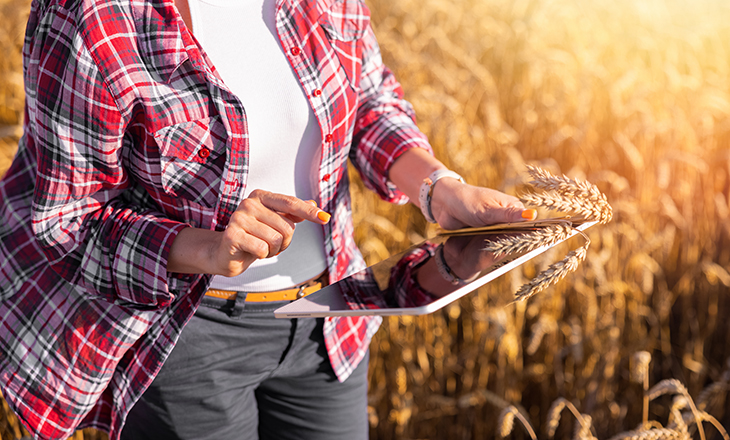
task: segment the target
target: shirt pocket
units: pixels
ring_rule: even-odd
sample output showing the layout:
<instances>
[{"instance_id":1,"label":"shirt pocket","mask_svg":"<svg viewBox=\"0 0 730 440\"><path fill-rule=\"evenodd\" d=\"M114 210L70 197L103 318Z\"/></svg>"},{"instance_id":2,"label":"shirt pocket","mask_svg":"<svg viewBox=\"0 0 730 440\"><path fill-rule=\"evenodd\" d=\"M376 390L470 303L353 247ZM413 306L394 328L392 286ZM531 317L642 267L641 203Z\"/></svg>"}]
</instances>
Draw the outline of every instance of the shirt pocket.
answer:
<instances>
[{"instance_id":1,"label":"shirt pocket","mask_svg":"<svg viewBox=\"0 0 730 440\"><path fill-rule=\"evenodd\" d=\"M319 23L327 36L338 59L344 70L353 89L359 90L362 65L362 40L370 25L370 12L366 5L360 0L338 0L319 18Z\"/></svg>"},{"instance_id":2,"label":"shirt pocket","mask_svg":"<svg viewBox=\"0 0 730 440\"><path fill-rule=\"evenodd\" d=\"M160 177L163 190L174 197L179 197L211 208L215 206L218 196L218 190L226 159L226 133L220 117L212 117L179 123L164 127L155 132L154 137L160 152Z\"/></svg>"}]
</instances>

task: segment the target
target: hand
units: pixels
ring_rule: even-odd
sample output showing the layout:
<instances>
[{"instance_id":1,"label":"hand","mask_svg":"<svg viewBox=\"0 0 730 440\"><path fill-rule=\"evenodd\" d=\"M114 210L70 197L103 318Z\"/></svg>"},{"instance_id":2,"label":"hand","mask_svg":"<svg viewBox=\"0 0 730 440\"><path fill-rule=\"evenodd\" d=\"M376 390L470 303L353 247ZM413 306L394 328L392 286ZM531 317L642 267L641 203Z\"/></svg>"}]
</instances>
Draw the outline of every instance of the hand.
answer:
<instances>
[{"instance_id":1,"label":"hand","mask_svg":"<svg viewBox=\"0 0 730 440\"><path fill-rule=\"evenodd\" d=\"M304 201L295 197L255 189L247 198L243 200L231 217L226 230L221 232L190 228L185 229L180 232L173 243L168 262L168 271L186 273L205 273L232 276L238 275L248 268L255 260L272 257L285 250L289 246L297 223L306 220L325 225L329 221L330 215L319 209L314 201Z\"/></svg>"},{"instance_id":2,"label":"hand","mask_svg":"<svg viewBox=\"0 0 730 440\"><path fill-rule=\"evenodd\" d=\"M440 226L446 229L458 229L464 227L476 227L490 224L534 219L537 211L531 210L525 211L523 205L518 199L495 190L462 184L458 180L445 176L434 184L431 205L431 211ZM419 190L424 179L437 169L446 168L443 164L424 150L416 147L407 151L397 158L390 168L389 177L401 191L405 193L413 203L419 203Z\"/></svg>"},{"instance_id":3,"label":"hand","mask_svg":"<svg viewBox=\"0 0 730 440\"><path fill-rule=\"evenodd\" d=\"M450 274L455 277L466 282L472 281L480 272L494 264L495 260L494 253L484 250L485 235L470 235L466 236L450 236L443 244L436 248L435 252L441 254ZM419 285L433 296L441 297L452 292L461 285L453 285L442 272L437 261L440 257L435 255L417 269L416 279Z\"/></svg>"},{"instance_id":4,"label":"hand","mask_svg":"<svg viewBox=\"0 0 730 440\"><path fill-rule=\"evenodd\" d=\"M473 236L450 236L443 245L442 251L444 260L455 276L463 280L469 281L483 270L489 267L496 261L493 253L484 250L485 244L485 235L475 235Z\"/></svg>"},{"instance_id":5,"label":"hand","mask_svg":"<svg viewBox=\"0 0 730 440\"><path fill-rule=\"evenodd\" d=\"M517 198L492 189L464 184L453 178L445 177L435 183L431 205L433 214L439 225L445 229L450 230L466 227L474 227L500 223L521 221L534 219L536 215L535 210L525 210L524 205Z\"/></svg>"}]
</instances>

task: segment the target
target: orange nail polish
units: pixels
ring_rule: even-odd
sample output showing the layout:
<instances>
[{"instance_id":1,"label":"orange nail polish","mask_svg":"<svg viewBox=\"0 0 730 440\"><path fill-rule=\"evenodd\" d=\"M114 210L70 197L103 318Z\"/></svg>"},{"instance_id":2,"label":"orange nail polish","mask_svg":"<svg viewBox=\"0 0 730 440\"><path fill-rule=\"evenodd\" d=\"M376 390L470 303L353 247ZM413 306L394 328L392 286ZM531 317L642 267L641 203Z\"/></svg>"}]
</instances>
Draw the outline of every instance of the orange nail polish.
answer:
<instances>
[{"instance_id":1,"label":"orange nail polish","mask_svg":"<svg viewBox=\"0 0 730 440\"><path fill-rule=\"evenodd\" d=\"M323 211L319 211L317 215L318 218L325 223L326 223L330 220L331 216L329 213Z\"/></svg>"},{"instance_id":2,"label":"orange nail polish","mask_svg":"<svg viewBox=\"0 0 730 440\"><path fill-rule=\"evenodd\" d=\"M529 220L533 220L537 218L537 210L535 209L527 209L522 211L521 216L523 218Z\"/></svg>"},{"instance_id":3,"label":"orange nail polish","mask_svg":"<svg viewBox=\"0 0 730 440\"><path fill-rule=\"evenodd\" d=\"M313 204L316 208L317 204L315 200L314 200L308 200L307 203Z\"/></svg>"}]
</instances>

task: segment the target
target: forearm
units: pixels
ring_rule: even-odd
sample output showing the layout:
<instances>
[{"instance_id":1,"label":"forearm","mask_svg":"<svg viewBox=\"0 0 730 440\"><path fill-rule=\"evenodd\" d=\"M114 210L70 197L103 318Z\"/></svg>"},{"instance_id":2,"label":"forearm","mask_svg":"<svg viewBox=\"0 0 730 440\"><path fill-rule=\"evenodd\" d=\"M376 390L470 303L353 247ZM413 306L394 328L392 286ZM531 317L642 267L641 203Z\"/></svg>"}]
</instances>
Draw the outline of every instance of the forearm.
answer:
<instances>
[{"instance_id":1,"label":"forearm","mask_svg":"<svg viewBox=\"0 0 730 440\"><path fill-rule=\"evenodd\" d=\"M214 253L213 248L220 239L221 232L189 227L180 231L175 238L171 246L167 262L167 271L175 273L198 274L206 274L215 273L211 265Z\"/></svg>"},{"instance_id":2,"label":"forearm","mask_svg":"<svg viewBox=\"0 0 730 440\"><path fill-rule=\"evenodd\" d=\"M433 184L430 201L430 211L440 226L446 229L456 229L469 226L479 226L497 223L534 219L537 213L533 210L525 211L522 203L516 198L492 189L479 187L463 183L456 178L445 176ZM446 168L444 164L424 150L417 148L413 148L400 155L392 164L388 173L389 180L415 204L420 207L419 192L424 180L434 171Z\"/></svg>"},{"instance_id":3,"label":"forearm","mask_svg":"<svg viewBox=\"0 0 730 440\"><path fill-rule=\"evenodd\" d=\"M407 195L412 203L418 205L420 187L423 182L430 174L439 169L446 169L445 165L424 149L418 148L414 148L407 151L397 158L389 170L389 178L397 187L402 192Z\"/></svg>"},{"instance_id":4,"label":"forearm","mask_svg":"<svg viewBox=\"0 0 730 440\"><path fill-rule=\"evenodd\" d=\"M178 233L171 244L167 265L168 272L221 275L230 277L238 275L247 269L255 260L272 257L285 250L291 242L296 222L308 221L323 225L329 221L330 215L317 207L315 201L304 201L292 196L272 193L256 189L240 205L231 218L224 232L187 227Z\"/></svg>"}]
</instances>

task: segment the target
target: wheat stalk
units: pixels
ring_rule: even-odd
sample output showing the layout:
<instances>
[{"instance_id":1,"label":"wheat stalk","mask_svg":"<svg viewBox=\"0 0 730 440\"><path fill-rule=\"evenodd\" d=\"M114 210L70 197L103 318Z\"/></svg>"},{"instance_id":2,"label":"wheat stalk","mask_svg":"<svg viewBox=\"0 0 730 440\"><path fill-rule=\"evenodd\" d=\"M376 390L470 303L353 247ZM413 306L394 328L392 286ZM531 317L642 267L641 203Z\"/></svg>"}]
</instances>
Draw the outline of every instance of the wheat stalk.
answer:
<instances>
[{"instance_id":1,"label":"wheat stalk","mask_svg":"<svg viewBox=\"0 0 730 440\"><path fill-rule=\"evenodd\" d=\"M646 393L647 393L649 382L649 367L651 360L651 354L646 351L641 351L636 353L632 356L631 369L630 368L631 380L634 382L642 384L644 391L642 415L642 421L645 426L648 421L648 415L649 399Z\"/></svg>"},{"instance_id":2,"label":"wheat stalk","mask_svg":"<svg viewBox=\"0 0 730 440\"><path fill-rule=\"evenodd\" d=\"M523 285L515 294L515 301L522 301L526 300L545 289L551 285L556 283L570 273L575 271L581 262L585 260L588 246L590 245L590 240L586 237L588 241L581 247L568 253L564 259L551 265L544 271L539 274L529 282Z\"/></svg>"},{"instance_id":3,"label":"wheat stalk","mask_svg":"<svg viewBox=\"0 0 730 440\"><path fill-rule=\"evenodd\" d=\"M686 388L678 379L665 379L660 382L650 389L646 394L651 401L662 395L674 393L684 396L697 424L701 439L705 440L705 434L702 425L702 418Z\"/></svg>"},{"instance_id":4,"label":"wheat stalk","mask_svg":"<svg viewBox=\"0 0 730 440\"><path fill-rule=\"evenodd\" d=\"M724 440L730 440L730 435L722 425L715 417L704 411L699 411L700 422L710 422L718 431L722 436ZM677 420L676 424L680 427L683 423L685 427L689 424L696 421L695 415L691 413L687 413L681 418L681 422Z\"/></svg>"},{"instance_id":5,"label":"wheat stalk","mask_svg":"<svg viewBox=\"0 0 730 440\"><path fill-rule=\"evenodd\" d=\"M564 240L571 235L573 228L567 224L558 224L536 230L529 233L513 236L504 237L497 240L488 242L484 250L492 252L497 256L521 252L527 252L542 246L549 246Z\"/></svg>"}]
</instances>

